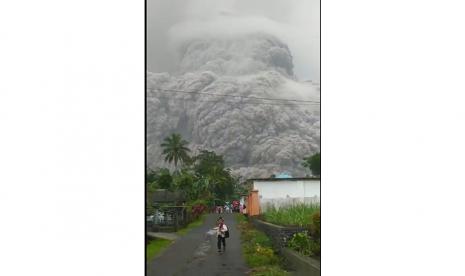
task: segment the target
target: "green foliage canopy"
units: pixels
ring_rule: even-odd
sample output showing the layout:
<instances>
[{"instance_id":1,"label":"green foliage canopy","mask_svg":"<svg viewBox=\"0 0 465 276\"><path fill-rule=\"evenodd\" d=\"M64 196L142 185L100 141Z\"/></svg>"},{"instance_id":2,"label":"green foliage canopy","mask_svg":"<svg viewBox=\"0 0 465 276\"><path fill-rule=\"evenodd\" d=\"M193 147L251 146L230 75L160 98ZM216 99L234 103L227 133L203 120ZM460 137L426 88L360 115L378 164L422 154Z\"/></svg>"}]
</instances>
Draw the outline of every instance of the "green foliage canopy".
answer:
<instances>
[{"instance_id":1,"label":"green foliage canopy","mask_svg":"<svg viewBox=\"0 0 465 276\"><path fill-rule=\"evenodd\" d=\"M320 153L317 153L309 157L303 159L304 161L302 165L305 167L309 168L314 176L320 176L321 174L321 168Z\"/></svg>"},{"instance_id":2,"label":"green foliage canopy","mask_svg":"<svg viewBox=\"0 0 465 276\"><path fill-rule=\"evenodd\" d=\"M148 193L155 189L167 189L184 191L191 201L202 199L213 202L213 199L229 200L244 191L237 191L240 187L239 182L239 178L233 176L230 169L226 168L223 156L217 154L213 151L201 150L197 156L191 157L189 155L190 150L187 146L188 142L184 140L179 134L172 134L164 139L164 142L160 145L163 149L163 154L166 162L174 163L176 170L172 173L166 168L154 170L148 170L146 178L148 187ZM178 171L178 163L184 165Z\"/></svg>"}]
</instances>

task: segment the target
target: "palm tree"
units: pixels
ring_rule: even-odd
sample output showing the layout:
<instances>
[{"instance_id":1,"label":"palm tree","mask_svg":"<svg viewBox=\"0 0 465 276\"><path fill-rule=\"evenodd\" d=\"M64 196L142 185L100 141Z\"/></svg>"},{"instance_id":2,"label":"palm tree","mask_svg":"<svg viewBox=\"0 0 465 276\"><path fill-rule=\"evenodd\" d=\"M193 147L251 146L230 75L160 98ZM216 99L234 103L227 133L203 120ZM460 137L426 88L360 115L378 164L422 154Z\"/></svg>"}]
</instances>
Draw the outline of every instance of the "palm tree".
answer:
<instances>
[{"instance_id":1,"label":"palm tree","mask_svg":"<svg viewBox=\"0 0 465 276\"><path fill-rule=\"evenodd\" d=\"M165 138L163 143L160 145L163 149L163 155L165 155L165 162L174 163L176 171L177 169L178 162L184 163L190 159L188 153L191 150L187 146L188 142L182 139L181 135L177 134L173 134L170 136Z\"/></svg>"}]
</instances>

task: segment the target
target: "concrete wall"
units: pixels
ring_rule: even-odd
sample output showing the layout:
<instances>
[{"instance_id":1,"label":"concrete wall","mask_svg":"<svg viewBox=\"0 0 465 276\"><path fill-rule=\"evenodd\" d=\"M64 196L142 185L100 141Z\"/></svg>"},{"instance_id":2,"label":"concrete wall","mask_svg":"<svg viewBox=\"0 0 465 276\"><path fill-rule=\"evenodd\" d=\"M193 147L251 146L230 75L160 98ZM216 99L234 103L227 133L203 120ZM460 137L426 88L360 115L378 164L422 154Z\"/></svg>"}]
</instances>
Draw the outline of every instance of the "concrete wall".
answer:
<instances>
[{"instance_id":1,"label":"concrete wall","mask_svg":"<svg viewBox=\"0 0 465 276\"><path fill-rule=\"evenodd\" d=\"M291 275L300 276L321 276L321 263L318 261L309 257L306 257L301 255L295 251L291 249L287 248L283 248L281 251L281 255L285 258L287 265L293 270Z\"/></svg>"},{"instance_id":2,"label":"concrete wall","mask_svg":"<svg viewBox=\"0 0 465 276\"><path fill-rule=\"evenodd\" d=\"M265 233L273 242L275 249L279 250L286 246L287 242L292 238L295 233L302 232L308 229L301 227L286 227L269 223L255 218L251 218L251 222L255 228Z\"/></svg>"},{"instance_id":3,"label":"concrete wall","mask_svg":"<svg viewBox=\"0 0 465 276\"><path fill-rule=\"evenodd\" d=\"M276 181L258 180L254 180L253 185L254 190L258 190L259 195L260 209L261 212L265 211L268 207L272 205L278 208L281 206L300 203L305 203L307 204L320 202L320 180L282 180Z\"/></svg>"}]
</instances>

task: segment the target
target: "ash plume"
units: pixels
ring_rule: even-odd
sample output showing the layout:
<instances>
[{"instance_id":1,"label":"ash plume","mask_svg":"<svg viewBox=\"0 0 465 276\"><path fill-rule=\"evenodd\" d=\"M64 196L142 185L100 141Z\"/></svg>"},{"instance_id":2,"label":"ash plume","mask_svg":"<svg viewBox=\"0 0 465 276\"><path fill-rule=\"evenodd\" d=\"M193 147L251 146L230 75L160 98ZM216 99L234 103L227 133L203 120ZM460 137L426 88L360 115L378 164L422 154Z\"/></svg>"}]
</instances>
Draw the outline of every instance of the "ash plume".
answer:
<instances>
[{"instance_id":1,"label":"ash plume","mask_svg":"<svg viewBox=\"0 0 465 276\"><path fill-rule=\"evenodd\" d=\"M293 56L287 45L275 36L264 32L200 35L174 39L173 47L177 50L177 68L171 73L147 73L147 154L148 166L152 168L166 166L161 155L160 142L171 133L179 133L190 142L190 147L194 153L203 149L212 150L224 156L227 165L243 177L268 177L272 174L287 171L294 176L303 176L309 173L300 165L303 158L319 151L320 137L319 84L298 81L294 73ZM303 101L315 101L314 105L309 102L260 100L252 98L293 99ZM237 97L214 96L210 94L233 95Z\"/></svg>"}]
</instances>

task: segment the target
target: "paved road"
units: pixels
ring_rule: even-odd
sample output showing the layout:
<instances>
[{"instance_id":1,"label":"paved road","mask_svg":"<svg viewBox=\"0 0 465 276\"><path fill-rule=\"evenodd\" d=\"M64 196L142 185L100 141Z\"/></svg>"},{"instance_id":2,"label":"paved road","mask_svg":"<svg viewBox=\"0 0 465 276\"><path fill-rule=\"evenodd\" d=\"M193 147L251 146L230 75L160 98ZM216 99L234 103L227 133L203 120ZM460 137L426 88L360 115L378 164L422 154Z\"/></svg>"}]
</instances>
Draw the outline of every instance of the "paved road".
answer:
<instances>
[{"instance_id":1,"label":"paved road","mask_svg":"<svg viewBox=\"0 0 465 276\"><path fill-rule=\"evenodd\" d=\"M229 275L247 275L248 268L246 265L241 252L240 236L235 217L238 214L222 214L226 224L230 230L230 238L226 239L226 252L219 254L216 247L217 238L216 234L210 235L208 232L214 227L218 215L214 214L208 214L203 225L192 230L184 236L178 239L167 249L159 256L147 263L147 276L193 275L198 276L214 276L218 275L222 276Z\"/></svg>"},{"instance_id":2,"label":"paved road","mask_svg":"<svg viewBox=\"0 0 465 276\"><path fill-rule=\"evenodd\" d=\"M155 238L158 238L170 240L175 240L179 238L179 235L178 235L174 233L153 232L147 232L147 236Z\"/></svg>"}]
</instances>

